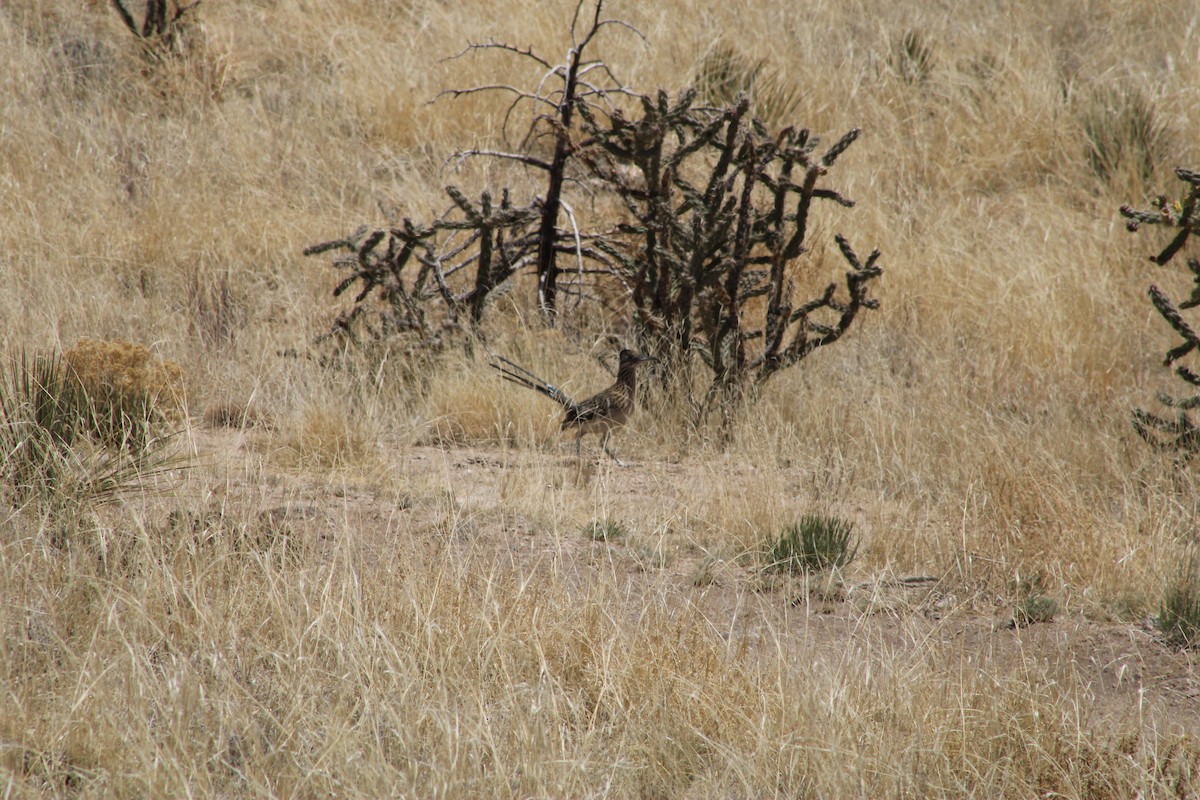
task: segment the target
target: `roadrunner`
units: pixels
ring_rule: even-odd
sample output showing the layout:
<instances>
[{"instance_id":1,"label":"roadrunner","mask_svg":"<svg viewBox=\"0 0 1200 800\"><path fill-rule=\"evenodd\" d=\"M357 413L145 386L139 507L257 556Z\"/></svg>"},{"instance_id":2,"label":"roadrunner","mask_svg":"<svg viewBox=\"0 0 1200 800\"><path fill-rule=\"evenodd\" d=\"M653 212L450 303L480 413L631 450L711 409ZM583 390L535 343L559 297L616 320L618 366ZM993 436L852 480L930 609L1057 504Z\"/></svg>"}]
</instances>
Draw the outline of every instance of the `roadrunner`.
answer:
<instances>
[{"instance_id":1,"label":"roadrunner","mask_svg":"<svg viewBox=\"0 0 1200 800\"><path fill-rule=\"evenodd\" d=\"M634 410L637 384L636 373L637 365L643 362L658 359L626 349L620 352L618 374L615 384L588 399L577 404L560 389L536 376L508 359L496 355L498 363L490 363L507 380L538 391L567 409L561 424L561 430L576 429L576 455L580 457L582 437L594 431L600 433L602 449L619 465L625 465L608 446L609 438L614 428L623 426Z\"/></svg>"}]
</instances>

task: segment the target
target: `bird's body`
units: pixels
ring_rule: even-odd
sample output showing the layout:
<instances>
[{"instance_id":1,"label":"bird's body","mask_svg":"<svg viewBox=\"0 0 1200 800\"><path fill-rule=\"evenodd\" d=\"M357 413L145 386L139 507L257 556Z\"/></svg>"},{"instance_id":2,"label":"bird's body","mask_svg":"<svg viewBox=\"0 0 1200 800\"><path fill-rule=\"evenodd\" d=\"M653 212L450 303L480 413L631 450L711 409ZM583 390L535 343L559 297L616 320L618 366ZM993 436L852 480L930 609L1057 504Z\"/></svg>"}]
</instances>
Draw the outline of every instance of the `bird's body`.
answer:
<instances>
[{"instance_id":1,"label":"bird's body","mask_svg":"<svg viewBox=\"0 0 1200 800\"><path fill-rule=\"evenodd\" d=\"M506 379L535 390L556 401L566 409L561 425L563 431L574 429L576 433L576 452L580 452L582 438L586 433L599 433L603 450L618 463L623 464L609 448L608 443L613 430L623 426L635 410L637 383L637 365L653 358L630 350L621 350L617 380L613 385L584 401L576 403L560 390L507 359L498 357L505 366L495 363L491 364Z\"/></svg>"}]
</instances>

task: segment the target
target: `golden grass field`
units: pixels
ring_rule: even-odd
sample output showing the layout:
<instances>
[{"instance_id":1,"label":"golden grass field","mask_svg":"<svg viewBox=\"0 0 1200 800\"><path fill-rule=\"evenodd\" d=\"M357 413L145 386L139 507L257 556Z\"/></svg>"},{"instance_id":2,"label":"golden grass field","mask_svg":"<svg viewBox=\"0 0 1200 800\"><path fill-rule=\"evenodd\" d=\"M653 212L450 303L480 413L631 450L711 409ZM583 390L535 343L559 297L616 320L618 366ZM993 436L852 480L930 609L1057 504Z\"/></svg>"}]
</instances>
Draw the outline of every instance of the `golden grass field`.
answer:
<instances>
[{"instance_id":1,"label":"golden grass field","mask_svg":"<svg viewBox=\"0 0 1200 800\"><path fill-rule=\"evenodd\" d=\"M654 395L615 442L630 467L574 456L553 403L499 381L482 356L452 345L427 367L394 350L353 353L331 365L309 355L339 309L328 259L300 251L396 212L425 219L445 207L444 184L537 191L535 179L492 162L445 163L457 148L499 145L501 101L484 97L428 102L442 89L498 80L533 87L540 76L494 52L443 62L467 44L495 38L562 59L574 3L206 0L194 14L181 56L151 65L106 1L8 0L0 4L0 341L6 358L98 340L133 341L183 370L190 468L144 481L142 490L65 515L11 503L0 509L0 797L1194 797L1200 794L1200 675L1195 652L1166 647L1153 623L1167 587L1197 546L1197 479L1135 436L1130 412L1177 386L1160 361L1173 336L1145 298L1151 282L1182 298L1190 284L1182 263L1153 267L1162 232L1126 233L1116 210L1180 188L1173 167L1200 168L1200 12L1192 3L1108 2L609 2L605 10L639 28L649 43L610 29L596 51L633 87L677 91L690 83L704 54L720 44L769 65L799 96L794 120L831 141L856 125L865 131L830 176L859 205L818 218L812 269L839 274L833 232L883 252L879 311L773 383L734 423L732 440L683 431L667 400ZM543 330L526 280L496 298L484 322L489 345L582 396L612 380L594 360L629 320L567 313L559 330ZM805 578L762 572L757 554L767 538L808 512L854 522L859 556L842 571ZM1113 125L1130 97L1144 101L1161 127L1147 177L1130 151L1102 179L1087 161L1088 125ZM1031 580L1059 604L1055 620L1015 629L1007 625ZM919 76L895 56L911 31L930 49ZM619 536L588 536L592 522L612 523Z\"/></svg>"}]
</instances>

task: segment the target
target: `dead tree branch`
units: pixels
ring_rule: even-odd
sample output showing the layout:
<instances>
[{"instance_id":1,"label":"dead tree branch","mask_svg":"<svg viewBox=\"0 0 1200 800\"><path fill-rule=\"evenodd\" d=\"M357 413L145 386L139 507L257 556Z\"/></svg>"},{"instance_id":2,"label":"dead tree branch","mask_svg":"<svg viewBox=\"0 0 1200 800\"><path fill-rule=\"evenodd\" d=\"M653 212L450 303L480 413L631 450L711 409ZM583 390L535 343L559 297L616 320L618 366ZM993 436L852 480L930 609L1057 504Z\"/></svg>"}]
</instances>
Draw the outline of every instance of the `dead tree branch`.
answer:
<instances>
[{"instance_id":1,"label":"dead tree branch","mask_svg":"<svg viewBox=\"0 0 1200 800\"><path fill-rule=\"evenodd\" d=\"M534 62L544 70L536 91L530 92L506 84L487 84L464 89L454 89L441 93L454 97L481 92L501 91L515 94L515 99L506 112L503 128L506 132L513 111L525 101L535 108L532 121L523 138L522 148L548 134L554 141L553 153L549 161L522 153L508 153L489 150L462 151L458 157L487 156L530 166L545 171L546 185L540 203L541 217L538 229L536 264L538 304L546 321L553 326L558 313L559 276L564 271L557 262L561 249L559 219L564 210L563 189L568 181L567 170L573 154L572 136L577 110L587 108L596 101L606 101L611 94L631 96L636 94L617 81L611 69L603 61L585 60L585 50L605 27L617 26L645 38L636 28L624 21L602 18L603 0L595 0L590 15L583 15L585 0L578 0L570 28L572 44L563 63L553 64L534 53L531 47L523 48L501 42L471 44L455 57L486 50L497 50ZM536 113L543 106L553 108L551 113ZM601 83L590 78L594 74L606 83ZM552 81L554 90L544 91Z\"/></svg>"}]
</instances>

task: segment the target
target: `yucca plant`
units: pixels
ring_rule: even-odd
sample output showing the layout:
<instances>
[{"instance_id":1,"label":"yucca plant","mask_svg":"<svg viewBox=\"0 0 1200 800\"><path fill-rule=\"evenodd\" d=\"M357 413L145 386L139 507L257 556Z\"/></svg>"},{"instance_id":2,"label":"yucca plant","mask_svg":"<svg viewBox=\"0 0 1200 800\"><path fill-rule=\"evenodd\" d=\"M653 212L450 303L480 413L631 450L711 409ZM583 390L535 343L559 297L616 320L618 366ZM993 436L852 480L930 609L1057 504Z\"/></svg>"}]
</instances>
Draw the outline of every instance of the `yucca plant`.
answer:
<instances>
[{"instance_id":1,"label":"yucca plant","mask_svg":"<svg viewBox=\"0 0 1200 800\"><path fill-rule=\"evenodd\" d=\"M136 448L116 447L96 434L106 427L100 424L96 403L62 357L56 353L31 355L23 351L0 365L0 483L16 505L35 500L60 505L82 502L107 502L126 490L144 486L146 478L180 468L185 459L172 453L175 435L147 435Z\"/></svg>"},{"instance_id":2,"label":"yucca plant","mask_svg":"<svg viewBox=\"0 0 1200 800\"><path fill-rule=\"evenodd\" d=\"M0 476L19 499L53 491L61 485L69 467L67 455L81 431L87 412L86 397L76 383L68 378L68 371L60 358L50 355L32 355L22 352L7 363L0 377Z\"/></svg>"},{"instance_id":3,"label":"yucca plant","mask_svg":"<svg viewBox=\"0 0 1200 800\"><path fill-rule=\"evenodd\" d=\"M770 569L793 573L818 571L848 565L857 555L857 543L852 536L853 524L839 518L820 515L806 515L798 523L787 526L775 537L768 541L765 551L766 566Z\"/></svg>"}]
</instances>

